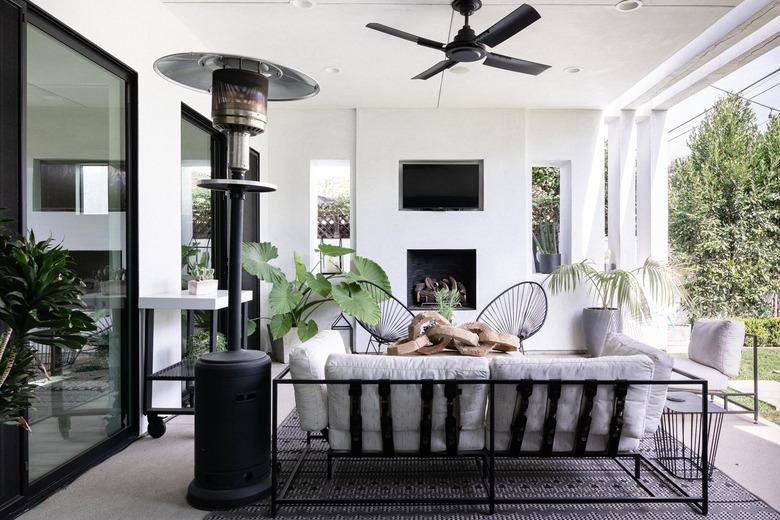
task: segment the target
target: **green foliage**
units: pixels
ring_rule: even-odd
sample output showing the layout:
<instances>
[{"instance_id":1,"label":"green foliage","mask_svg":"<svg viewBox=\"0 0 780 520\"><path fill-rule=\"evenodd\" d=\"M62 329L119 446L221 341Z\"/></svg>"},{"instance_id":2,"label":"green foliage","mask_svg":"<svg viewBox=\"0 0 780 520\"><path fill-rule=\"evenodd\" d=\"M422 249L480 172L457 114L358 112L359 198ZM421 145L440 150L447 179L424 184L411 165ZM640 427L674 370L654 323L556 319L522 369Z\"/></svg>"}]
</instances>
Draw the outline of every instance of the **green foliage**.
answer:
<instances>
[{"instance_id":1,"label":"green foliage","mask_svg":"<svg viewBox=\"0 0 780 520\"><path fill-rule=\"evenodd\" d=\"M215 271L213 268L197 265L191 269L190 275L193 280L198 281L213 280L214 278Z\"/></svg>"},{"instance_id":2,"label":"green foliage","mask_svg":"<svg viewBox=\"0 0 780 520\"><path fill-rule=\"evenodd\" d=\"M542 254L558 254L558 224L551 222L544 222L538 226L538 232L534 234L533 238L537 246L537 251Z\"/></svg>"},{"instance_id":3,"label":"green foliage","mask_svg":"<svg viewBox=\"0 0 780 520\"><path fill-rule=\"evenodd\" d=\"M0 323L2 330L0 337L0 420L18 419L20 411L29 406L33 396L29 381L35 369L35 358L28 345L32 342L50 346L54 349L80 349L86 342L85 332L95 330L95 322L82 310L84 306L81 300L83 284L68 267L71 261L68 251L48 240L37 241L31 232L28 236L0 236Z\"/></svg>"},{"instance_id":4,"label":"green foliage","mask_svg":"<svg viewBox=\"0 0 780 520\"><path fill-rule=\"evenodd\" d=\"M737 317L729 319L737 319L745 322L745 329L747 334L752 334L756 335L759 347L780 347L780 317L762 318L743 318Z\"/></svg>"},{"instance_id":5,"label":"green foliage","mask_svg":"<svg viewBox=\"0 0 780 520\"><path fill-rule=\"evenodd\" d=\"M210 347L210 334L208 330L203 330L196 333L189 339L187 349L185 355L186 359L193 361L197 360L202 355L209 351ZM226 340L224 335L218 332L217 339L216 351L220 352L226 350Z\"/></svg>"},{"instance_id":6,"label":"green foliage","mask_svg":"<svg viewBox=\"0 0 780 520\"><path fill-rule=\"evenodd\" d=\"M565 264L560 266L544 280L549 286L552 294L575 291L582 283L587 283L589 293L598 303L601 308L615 308L627 313L632 317L640 321L648 321L651 317L650 300L667 307L673 306L678 298L684 296L681 277L673 267L648 258L642 267L629 271L623 270L597 271L594 261L587 259L577 264Z\"/></svg>"},{"instance_id":7,"label":"green foliage","mask_svg":"<svg viewBox=\"0 0 780 520\"><path fill-rule=\"evenodd\" d=\"M453 321L454 311L460 304L461 300L461 294L456 288L454 289L442 289L435 292L434 295L436 300L438 311L444 318L451 322Z\"/></svg>"},{"instance_id":8,"label":"green foliage","mask_svg":"<svg viewBox=\"0 0 780 520\"><path fill-rule=\"evenodd\" d=\"M772 296L780 292L780 117L771 118L765 133L760 133L748 103L734 94L718 101L688 140L691 156L673 163L670 181L670 241L673 261L690 268L691 274L685 282L689 296L687 309L692 315L715 317L732 315L760 317L772 314Z\"/></svg>"},{"instance_id":9,"label":"green foliage","mask_svg":"<svg viewBox=\"0 0 780 520\"><path fill-rule=\"evenodd\" d=\"M317 334L318 328L312 316L316 309L329 302L334 302L345 313L369 324L378 323L380 316L379 304L356 282L369 281L391 292L389 280L383 269L372 260L356 255L352 255L350 271L330 274L315 273L307 269L298 252L294 253L295 278L289 281L280 268L270 263L278 257L278 249L268 242L243 244L243 267L246 272L273 285L269 295L269 303L273 313L269 325L272 338L278 340L296 326L300 341L305 341ZM337 257L353 254L355 250L322 243L317 251L326 256Z\"/></svg>"}]
</instances>

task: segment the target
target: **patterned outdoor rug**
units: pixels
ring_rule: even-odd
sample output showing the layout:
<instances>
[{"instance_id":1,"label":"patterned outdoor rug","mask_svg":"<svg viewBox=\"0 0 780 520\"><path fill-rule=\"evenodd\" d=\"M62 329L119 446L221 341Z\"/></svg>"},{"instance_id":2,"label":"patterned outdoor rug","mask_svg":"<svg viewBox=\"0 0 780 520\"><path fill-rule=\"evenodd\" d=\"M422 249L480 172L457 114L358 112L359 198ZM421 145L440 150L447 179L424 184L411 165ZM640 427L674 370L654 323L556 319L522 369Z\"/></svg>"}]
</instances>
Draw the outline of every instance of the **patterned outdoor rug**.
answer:
<instances>
[{"instance_id":1,"label":"patterned outdoor rug","mask_svg":"<svg viewBox=\"0 0 780 520\"><path fill-rule=\"evenodd\" d=\"M487 505L447 505L447 498L483 497L485 492L477 460L462 459L341 459L334 463L334 479L328 480L326 469L326 443L321 440L312 440L311 448L286 498L412 498L443 497L443 505L299 506L282 506L276 516L282 519L351 519L355 518L448 520L453 519L561 519L638 519L643 518L679 520L704 518L686 504L569 504L497 505L495 515L489 517ZM496 459L496 496L572 497L584 495L598 497L647 495L617 462L606 459ZM780 514L716 468L710 484L710 511L707 519L728 520L780 520ZM304 434L298 426L297 412L293 411L279 427L279 457L282 467L280 489L289 476L306 443ZM270 517L270 508L267 501L229 511L208 513L205 520L250 520ZM642 471L641 483L658 496L677 496L674 490L648 469ZM699 481L674 480L691 496L700 496ZM642 444L643 454L651 460L654 456L652 438ZM624 460L626 468L632 467L631 460Z\"/></svg>"}]
</instances>

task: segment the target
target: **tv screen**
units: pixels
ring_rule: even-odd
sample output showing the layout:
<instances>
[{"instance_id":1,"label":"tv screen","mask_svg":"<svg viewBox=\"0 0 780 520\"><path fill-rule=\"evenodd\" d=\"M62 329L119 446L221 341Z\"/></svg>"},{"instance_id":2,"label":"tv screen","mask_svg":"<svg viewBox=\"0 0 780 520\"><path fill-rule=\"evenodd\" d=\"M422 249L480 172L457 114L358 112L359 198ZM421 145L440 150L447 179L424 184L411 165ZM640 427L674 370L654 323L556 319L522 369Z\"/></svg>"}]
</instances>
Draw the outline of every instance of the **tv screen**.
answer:
<instances>
[{"instance_id":1,"label":"tv screen","mask_svg":"<svg viewBox=\"0 0 780 520\"><path fill-rule=\"evenodd\" d=\"M482 210L482 161L457 162L401 162L401 209L410 210Z\"/></svg>"}]
</instances>

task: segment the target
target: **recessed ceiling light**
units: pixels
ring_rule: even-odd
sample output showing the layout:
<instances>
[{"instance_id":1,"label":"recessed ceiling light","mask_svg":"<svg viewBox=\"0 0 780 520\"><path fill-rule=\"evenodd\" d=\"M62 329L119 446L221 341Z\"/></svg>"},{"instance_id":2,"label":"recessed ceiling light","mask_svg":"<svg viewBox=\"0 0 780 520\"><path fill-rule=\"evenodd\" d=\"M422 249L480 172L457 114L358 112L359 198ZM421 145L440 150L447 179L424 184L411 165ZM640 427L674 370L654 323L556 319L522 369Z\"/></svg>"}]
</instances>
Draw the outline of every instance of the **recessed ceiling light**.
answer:
<instances>
[{"instance_id":1,"label":"recessed ceiling light","mask_svg":"<svg viewBox=\"0 0 780 520\"><path fill-rule=\"evenodd\" d=\"M457 66L453 66L453 67L449 69L449 71L455 74L465 74L469 72L469 68L465 66L459 65Z\"/></svg>"},{"instance_id":2,"label":"recessed ceiling light","mask_svg":"<svg viewBox=\"0 0 780 520\"><path fill-rule=\"evenodd\" d=\"M563 71L570 74L575 74L581 72L582 69L578 66L571 66L564 68Z\"/></svg>"},{"instance_id":3,"label":"recessed ceiling light","mask_svg":"<svg viewBox=\"0 0 780 520\"><path fill-rule=\"evenodd\" d=\"M322 69L327 73L332 74L338 74L342 71L340 67L334 66L327 66Z\"/></svg>"},{"instance_id":4,"label":"recessed ceiling light","mask_svg":"<svg viewBox=\"0 0 780 520\"><path fill-rule=\"evenodd\" d=\"M643 6L643 0L622 0L615 5L616 10L623 12L630 12L635 11L639 9Z\"/></svg>"},{"instance_id":5,"label":"recessed ceiling light","mask_svg":"<svg viewBox=\"0 0 780 520\"><path fill-rule=\"evenodd\" d=\"M316 6L316 0L290 0L290 5L297 8L304 9L308 9L312 8Z\"/></svg>"}]
</instances>

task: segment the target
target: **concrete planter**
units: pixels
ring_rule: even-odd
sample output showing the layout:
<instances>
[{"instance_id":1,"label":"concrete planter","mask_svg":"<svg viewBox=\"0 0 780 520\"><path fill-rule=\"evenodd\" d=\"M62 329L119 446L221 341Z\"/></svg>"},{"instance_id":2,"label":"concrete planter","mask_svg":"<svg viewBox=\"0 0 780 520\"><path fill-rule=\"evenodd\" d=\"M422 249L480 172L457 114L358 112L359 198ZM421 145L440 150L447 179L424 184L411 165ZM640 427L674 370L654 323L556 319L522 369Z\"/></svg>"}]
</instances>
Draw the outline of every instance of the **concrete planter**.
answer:
<instances>
[{"instance_id":1,"label":"concrete planter","mask_svg":"<svg viewBox=\"0 0 780 520\"><path fill-rule=\"evenodd\" d=\"M218 289L218 280L203 280L199 281L193 280L188 281L188 291L190 295L201 295L216 294Z\"/></svg>"},{"instance_id":2,"label":"concrete planter","mask_svg":"<svg viewBox=\"0 0 780 520\"><path fill-rule=\"evenodd\" d=\"M287 364L289 361L289 354L292 349L302 344L298 336L297 327L293 327L290 331L281 338L277 339L272 339L272 350L271 354L274 361ZM272 338L270 327L268 327L269 337Z\"/></svg>"},{"instance_id":3,"label":"concrete planter","mask_svg":"<svg viewBox=\"0 0 780 520\"><path fill-rule=\"evenodd\" d=\"M537 272L541 274L550 274L557 268L561 265L561 254L549 254L537 253L538 268Z\"/></svg>"},{"instance_id":4,"label":"concrete planter","mask_svg":"<svg viewBox=\"0 0 780 520\"><path fill-rule=\"evenodd\" d=\"M606 337L609 332L622 332L622 322L620 310L612 308L607 309L601 308L587 308L583 310L582 320L585 343L588 352L591 357L598 357L602 355L603 350Z\"/></svg>"}]
</instances>

